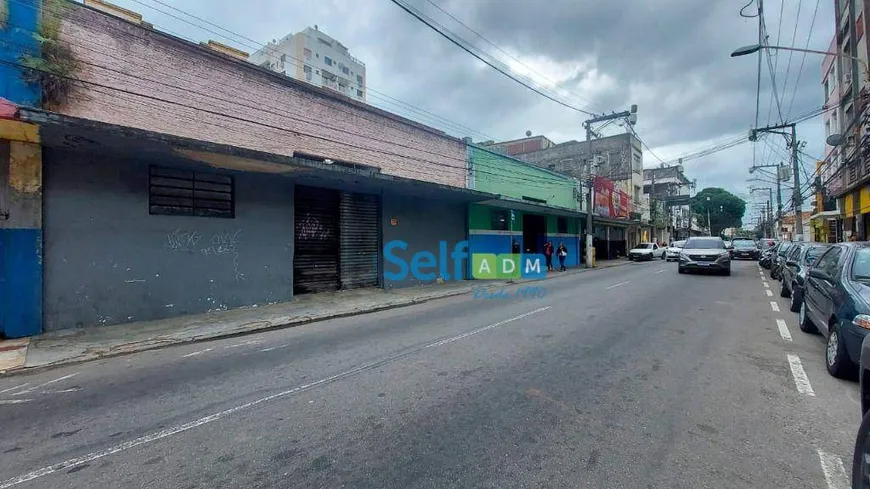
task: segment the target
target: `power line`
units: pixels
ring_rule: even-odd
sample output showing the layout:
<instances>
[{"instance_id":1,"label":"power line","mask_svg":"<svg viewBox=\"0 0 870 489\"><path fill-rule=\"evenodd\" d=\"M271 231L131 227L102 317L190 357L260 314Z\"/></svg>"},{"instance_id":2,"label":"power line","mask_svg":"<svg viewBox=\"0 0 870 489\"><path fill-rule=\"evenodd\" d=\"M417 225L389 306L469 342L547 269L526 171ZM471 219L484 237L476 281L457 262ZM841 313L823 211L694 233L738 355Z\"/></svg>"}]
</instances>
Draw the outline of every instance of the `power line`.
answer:
<instances>
[{"instance_id":1,"label":"power line","mask_svg":"<svg viewBox=\"0 0 870 489\"><path fill-rule=\"evenodd\" d=\"M797 13L794 26L792 40L790 46L793 47L795 46L796 36L801 12L802 2L798 2ZM789 76L790 71L790 67L794 51L789 51L788 58L787 67L785 75L783 82L782 92L785 93L787 89L787 84Z\"/></svg>"},{"instance_id":2,"label":"power line","mask_svg":"<svg viewBox=\"0 0 870 489\"><path fill-rule=\"evenodd\" d=\"M788 117L791 111L802 74L807 54L805 51L802 57L800 66L798 71L798 75L793 89L793 93L786 114L786 118ZM809 31L804 49L808 49L812 36L815 22L821 0L817 0L813 13Z\"/></svg>"},{"instance_id":3,"label":"power line","mask_svg":"<svg viewBox=\"0 0 870 489\"><path fill-rule=\"evenodd\" d=\"M505 76L544 97L563 106L581 113L594 117L598 115L594 113L574 106L547 94L514 76L507 71L497 66L484 58L434 25L428 20L424 19L422 14L398 0L390 0L395 4L412 16L435 31L443 37L461 49Z\"/></svg>"}]
</instances>

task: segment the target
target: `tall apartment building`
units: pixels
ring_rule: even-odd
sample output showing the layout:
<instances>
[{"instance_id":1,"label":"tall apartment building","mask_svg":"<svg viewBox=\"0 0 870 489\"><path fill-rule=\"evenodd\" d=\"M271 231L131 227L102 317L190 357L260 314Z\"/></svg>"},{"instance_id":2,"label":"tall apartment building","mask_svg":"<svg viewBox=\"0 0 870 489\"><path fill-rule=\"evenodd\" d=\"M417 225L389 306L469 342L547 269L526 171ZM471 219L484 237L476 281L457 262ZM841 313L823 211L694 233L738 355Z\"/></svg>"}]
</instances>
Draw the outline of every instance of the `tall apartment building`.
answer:
<instances>
[{"instance_id":1,"label":"tall apartment building","mask_svg":"<svg viewBox=\"0 0 870 489\"><path fill-rule=\"evenodd\" d=\"M366 102L366 71L365 64L351 55L347 47L319 30L316 25L294 34L290 34L279 40L274 40L248 57L250 62L319 87L329 88L361 102Z\"/></svg>"},{"instance_id":2,"label":"tall apartment building","mask_svg":"<svg viewBox=\"0 0 870 489\"><path fill-rule=\"evenodd\" d=\"M684 169L682 165L665 166L643 170L644 184L644 195L650 198L649 212L658 213L662 215L651 215L650 221L657 226L662 226L662 230L656 230L655 236L657 240L667 242L671 239L685 239L691 235L691 224L692 216L688 201L693 184L684 174ZM673 205L678 201L687 203L679 205Z\"/></svg>"}]
</instances>

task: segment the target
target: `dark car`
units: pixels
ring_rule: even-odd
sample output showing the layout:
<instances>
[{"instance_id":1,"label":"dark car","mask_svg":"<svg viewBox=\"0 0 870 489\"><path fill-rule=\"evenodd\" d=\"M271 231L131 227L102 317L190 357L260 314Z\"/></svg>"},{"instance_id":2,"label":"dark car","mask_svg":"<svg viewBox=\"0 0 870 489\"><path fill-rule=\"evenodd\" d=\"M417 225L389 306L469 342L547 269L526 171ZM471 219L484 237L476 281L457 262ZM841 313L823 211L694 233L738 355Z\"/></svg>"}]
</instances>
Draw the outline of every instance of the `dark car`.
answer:
<instances>
[{"instance_id":1,"label":"dark car","mask_svg":"<svg viewBox=\"0 0 870 489\"><path fill-rule=\"evenodd\" d=\"M826 339L826 366L830 374L836 377L850 377L860 357L861 342L870 330L870 242L853 242L833 245L819 257L808 271L803 302L800 309L800 329L805 332L821 332Z\"/></svg>"},{"instance_id":2,"label":"dark car","mask_svg":"<svg viewBox=\"0 0 870 489\"><path fill-rule=\"evenodd\" d=\"M732 259L746 259L757 260L760 254L755 242L750 239L733 239Z\"/></svg>"},{"instance_id":3,"label":"dark car","mask_svg":"<svg viewBox=\"0 0 870 489\"><path fill-rule=\"evenodd\" d=\"M780 297L791 297L790 310L793 312L798 312L804 297L804 288L806 280L806 274L808 270L819 256L830 246L822 243L808 243L800 243L793 246L787 257L784 265L780 271L781 278L780 293Z\"/></svg>"},{"instance_id":4,"label":"dark car","mask_svg":"<svg viewBox=\"0 0 870 489\"><path fill-rule=\"evenodd\" d=\"M730 264L731 258L730 253L722 239L717 237L691 237L686 242L679 256L678 273L684 273L688 271L699 270L715 271L726 275L730 275L731 268Z\"/></svg>"},{"instance_id":5,"label":"dark car","mask_svg":"<svg viewBox=\"0 0 870 489\"><path fill-rule=\"evenodd\" d=\"M786 256L794 243L785 241L779 243L775 249L776 250L771 259L770 274L771 279L780 279L780 268L784 265Z\"/></svg>"},{"instance_id":6,"label":"dark car","mask_svg":"<svg viewBox=\"0 0 870 489\"><path fill-rule=\"evenodd\" d=\"M870 489L870 334L862 342L860 357L859 379L860 391L860 402L862 417L862 421L859 427L853 454L852 477L852 488Z\"/></svg>"}]
</instances>

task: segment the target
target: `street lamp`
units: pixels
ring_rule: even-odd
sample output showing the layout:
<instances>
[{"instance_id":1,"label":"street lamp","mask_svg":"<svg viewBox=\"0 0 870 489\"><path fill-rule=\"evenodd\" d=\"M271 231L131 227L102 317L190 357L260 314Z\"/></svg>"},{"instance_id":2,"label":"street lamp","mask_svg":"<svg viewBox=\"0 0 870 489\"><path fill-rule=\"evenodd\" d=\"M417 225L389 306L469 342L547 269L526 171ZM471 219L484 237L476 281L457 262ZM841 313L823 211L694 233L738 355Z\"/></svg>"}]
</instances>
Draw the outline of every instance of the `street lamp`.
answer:
<instances>
[{"instance_id":1,"label":"street lamp","mask_svg":"<svg viewBox=\"0 0 870 489\"><path fill-rule=\"evenodd\" d=\"M709 208L711 199L708 195L706 198L707 205L705 206L706 208L708 220L708 235L712 237L712 231Z\"/></svg>"},{"instance_id":2,"label":"street lamp","mask_svg":"<svg viewBox=\"0 0 870 489\"><path fill-rule=\"evenodd\" d=\"M870 78L870 71L867 62L857 57L841 53L817 50L806 49L783 46L763 46L760 44L754 44L752 45L744 46L737 49L731 53L730 57L739 57L753 54L764 48L775 50L780 50L827 55L850 59L859 62L863 66L865 77Z\"/></svg>"}]
</instances>

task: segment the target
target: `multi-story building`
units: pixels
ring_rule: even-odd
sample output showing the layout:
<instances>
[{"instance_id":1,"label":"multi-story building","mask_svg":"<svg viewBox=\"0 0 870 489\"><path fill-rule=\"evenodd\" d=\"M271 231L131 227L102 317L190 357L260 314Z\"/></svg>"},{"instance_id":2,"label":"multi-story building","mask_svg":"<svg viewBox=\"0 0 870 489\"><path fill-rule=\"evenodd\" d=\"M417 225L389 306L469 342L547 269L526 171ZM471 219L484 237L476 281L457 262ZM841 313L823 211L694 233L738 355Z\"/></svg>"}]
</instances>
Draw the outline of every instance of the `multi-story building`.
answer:
<instances>
[{"instance_id":1,"label":"multi-story building","mask_svg":"<svg viewBox=\"0 0 870 489\"><path fill-rule=\"evenodd\" d=\"M527 138L504 142L486 142L487 148L500 149L514 157L540 167L566 174L579 179L587 178L586 164L591 158L594 162L594 173L613 182L614 188L621 190L627 194L631 200L629 218L620 222L616 221L608 223L596 228L595 233L602 240L624 243L628 246L635 244L642 238L636 223L641 219L643 207L643 164L641 143L632 133L627 133L586 141L571 141L555 144L543 136L532 136ZM616 252L609 252L607 256L613 256Z\"/></svg>"},{"instance_id":2,"label":"multi-story building","mask_svg":"<svg viewBox=\"0 0 870 489\"><path fill-rule=\"evenodd\" d=\"M838 235L842 237L856 235L860 239L867 239L870 226L870 148L867 126L870 121L866 110L868 75L866 71L868 56L868 40L865 33L867 24L863 0L835 0L836 36L830 50L844 56L828 56L823 62L823 83L828 107L835 107L826 119L826 133L831 134L842 134L845 141L837 148L826 148L826 163L821 171L826 198L837 198L837 207L841 213Z\"/></svg>"},{"instance_id":3,"label":"multi-story building","mask_svg":"<svg viewBox=\"0 0 870 489\"><path fill-rule=\"evenodd\" d=\"M691 212L688 201L693 183L685 177L682 165L646 169L643 170L644 186L644 195L649 197L649 208L650 216L649 220L654 226L651 239L661 242L668 242L672 239L686 238L690 235L691 219Z\"/></svg>"},{"instance_id":4,"label":"multi-story building","mask_svg":"<svg viewBox=\"0 0 870 489\"><path fill-rule=\"evenodd\" d=\"M365 64L351 55L347 47L338 41L322 32L315 26L294 34L290 34L279 40L273 40L259 50L249 56L248 61L255 64L300 80L337 91L353 99L364 102L366 98L366 71Z\"/></svg>"}]
</instances>

